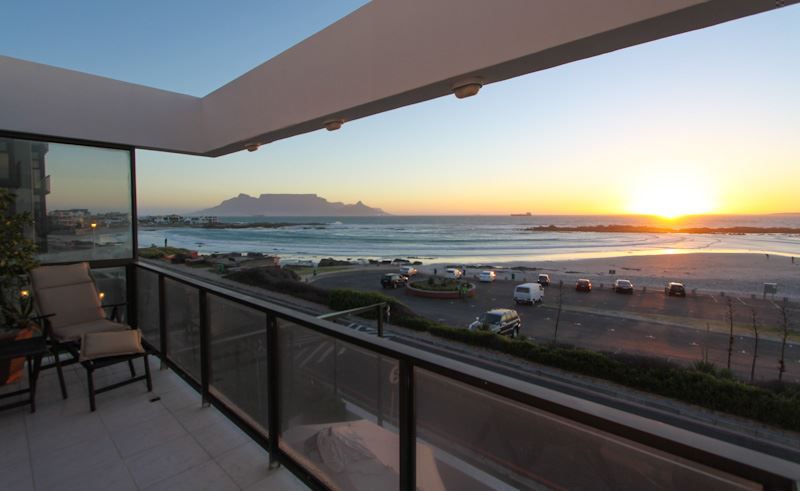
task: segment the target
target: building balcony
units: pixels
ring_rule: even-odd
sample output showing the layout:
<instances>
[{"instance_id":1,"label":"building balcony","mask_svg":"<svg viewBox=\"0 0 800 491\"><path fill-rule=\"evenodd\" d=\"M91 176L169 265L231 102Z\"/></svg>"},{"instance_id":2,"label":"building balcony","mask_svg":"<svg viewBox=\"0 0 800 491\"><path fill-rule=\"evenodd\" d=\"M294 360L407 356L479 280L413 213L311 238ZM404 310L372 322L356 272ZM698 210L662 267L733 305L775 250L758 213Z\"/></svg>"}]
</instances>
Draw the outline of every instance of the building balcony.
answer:
<instances>
[{"instance_id":1,"label":"building balcony","mask_svg":"<svg viewBox=\"0 0 800 491\"><path fill-rule=\"evenodd\" d=\"M36 412L30 413L28 406L0 412L0 490L104 489L125 490L147 489L272 490L298 490L307 488L285 468L269 470L267 453L214 407L202 406L199 394L171 370L153 370L154 391L148 393L143 383L131 385L98 396L99 406L96 412L89 412L85 373L79 365L64 368L70 398L62 400L55 370L44 370L40 376ZM97 377L99 384L115 382L128 377L125 364L109 368ZM136 368L141 373L140 361Z\"/></svg>"},{"instance_id":2,"label":"building balcony","mask_svg":"<svg viewBox=\"0 0 800 491\"><path fill-rule=\"evenodd\" d=\"M90 413L82 368L74 364L67 374L70 397L62 401L52 369L42 373L36 414L23 409L0 413L3 459L2 488L15 489L319 489L796 489L800 468L798 464L458 362L360 332L147 263L131 263L126 267L130 322L142 329L154 366L154 390L149 394L141 383L99 395L97 412ZM99 385L125 375L127 366L98 373Z\"/></svg>"}]
</instances>

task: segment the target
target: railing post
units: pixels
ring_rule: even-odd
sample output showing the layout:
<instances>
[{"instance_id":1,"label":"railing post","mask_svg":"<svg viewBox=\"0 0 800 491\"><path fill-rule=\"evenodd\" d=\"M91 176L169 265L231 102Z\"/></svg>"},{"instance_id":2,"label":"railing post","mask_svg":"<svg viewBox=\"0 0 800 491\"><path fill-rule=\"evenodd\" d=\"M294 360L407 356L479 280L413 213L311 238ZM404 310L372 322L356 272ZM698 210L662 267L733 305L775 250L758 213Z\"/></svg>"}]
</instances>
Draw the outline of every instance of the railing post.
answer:
<instances>
[{"instance_id":1,"label":"railing post","mask_svg":"<svg viewBox=\"0 0 800 491\"><path fill-rule=\"evenodd\" d=\"M415 424L414 379L413 365L409 360L399 359L399 432L400 458L399 462L400 472L400 491L414 491L416 487L416 445Z\"/></svg>"},{"instance_id":2,"label":"railing post","mask_svg":"<svg viewBox=\"0 0 800 491\"><path fill-rule=\"evenodd\" d=\"M126 298L127 306L126 311L127 323L133 327L138 327L138 292L137 269L134 263L128 263L125 268L126 272Z\"/></svg>"},{"instance_id":3,"label":"railing post","mask_svg":"<svg viewBox=\"0 0 800 491\"><path fill-rule=\"evenodd\" d=\"M267 370L267 390L268 398L267 402L268 412L267 416L268 420L269 468L274 469L280 466L278 458L279 449L278 442L280 432L279 393L278 333L277 318L272 314L268 312L266 324Z\"/></svg>"},{"instance_id":4,"label":"railing post","mask_svg":"<svg viewBox=\"0 0 800 491\"><path fill-rule=\"evenodd\" d=\"M168 337L167 337L166 314L165 289L165 275L158 273L158 297L159 319L160 361L161 359L160 369L163 370L167 369Z\"/></svg>"},{"instance_id":5,"label":"railing post","mask_svg":"<svg viewBox=\"0 0 800 491\"><path fill-rule=\"evenodd\" d=\"M200 341L201 389L202 401L202 405L206 406L210 405L210 397L209 393L210 379L210 349L208 313L207 292L201 289L199 292L199 319Z\"/></svg>"},{"instance_id":6,"label":"railing post","mask_svg":"<svg viewBox=\"0 0 800 491\"><path fill-rule=\"evenodd\" d=\"M378 426L383 426L383 418L382 383L383 381L381 376L382 362L383 358L379 353L376 357L376 403L376 412L377 422Z\"/></svg>"},{"instance_id":7,"label":"railing post","mask_svg":"<svg viewBox=\"0 0 800 491\"><path fill-rule=\"evenodd\" d=\"M380 304L376 306L377 314L377 320L378 336L382 338L383 337L384 323L384 310L385 304Z\"/></svg>"}]
</instances>

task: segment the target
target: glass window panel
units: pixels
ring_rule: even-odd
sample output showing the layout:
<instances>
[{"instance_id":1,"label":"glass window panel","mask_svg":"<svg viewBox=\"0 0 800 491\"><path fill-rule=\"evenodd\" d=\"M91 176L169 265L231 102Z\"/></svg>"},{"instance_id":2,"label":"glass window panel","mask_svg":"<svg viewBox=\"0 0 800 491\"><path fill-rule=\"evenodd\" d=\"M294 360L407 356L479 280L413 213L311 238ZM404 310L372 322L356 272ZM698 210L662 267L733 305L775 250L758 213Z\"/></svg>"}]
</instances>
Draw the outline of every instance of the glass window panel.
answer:
<instances>
[{"instance_id":1,"label":"glass window panel","mask_svg":"<svg viewBox=\"0 0 800 491\"><path fill-rule=\"evenodd\" d=\"M398 411L397 360L380 356L280 318L278 332L280 380L281 449L333 489L399 489L399 440L396 423Z\"/></svg>"},{"instance_id":2,"label":"glass window panel","mask_svg":"<svg viewBox=\"0 0 800 491\"><path fill-rule=\"evenodd\" d=\"M208 298L210 341L211 375L210 388L214 395L225 400L233 407L239 409L240 415L248 419L265 433L268 427L267 413L267 361L266 338L266 314L210 294Z\"/></svg>"},{"instance_id":3,"label":"glass window panel","mask_svg":"<svg viewBox=\"0 0 800 491\"><path fill-rule=\"evenodd\" d=\"M127 302L126 291L126 271L125 267L115 267L111 268L93 268L91 272L96 284L98 292L102 296L101 305L119 305L117 309L120 321L124 323L128 322L127 310L125 303ZM112 314L111 308L108 308L107 314Z\"/></svg>"},{"instance_id":4,"label":"glass window panel","mask_svg":"<svg viewBox=\"0 0 800 491\"><path fill-rule=\"evenodd\" d=\"M156 349L160 349L159 307L158 294L158 274L138 268L136 269L137 281L137 318L138 326L142 332L143 337Z\"/></svg>"},{"instance_id":5,"label":"glass window panel","mask_svg":"<svg viewBox=\"0 0 800 491\"><path fill-rule=\"evenodd\" d=\"M44 263L131 258L133 254L132 243L130 151L124 150L6 138L0 138L0 187L9 189L15 196L15 212L31 212L35 222L29 236L36 242L40 260Z\"/></svg>"},{"instance_id":6,"label":"glass window panel","mask_svg":"<svg viewBox=\"0 0 800 491\"><path fill-rule=\"evenodd\" d=\"M199 320L199 293L197 289L165 277L164 285L166 324L166 331L168 339L168 352L169 358L190 374L196 381L200 381L201 373L200 339Z\"/></svg>"},{"instance_id":7,"label":"glass window panel","mask_svg":"<svg viewBox=\"0 0 800 491\"><path fill-rule=\"evenodd\" d=\"M728 489L761 489L756 484L603 432L547 412L532 408L477 388L416 368L415 373L415 406L417 445L417 489L431 489L441 481L447 489L490 489L507 488L536 489L647 490L700 489L706 491Z\"/></svg>"}]
</instances>

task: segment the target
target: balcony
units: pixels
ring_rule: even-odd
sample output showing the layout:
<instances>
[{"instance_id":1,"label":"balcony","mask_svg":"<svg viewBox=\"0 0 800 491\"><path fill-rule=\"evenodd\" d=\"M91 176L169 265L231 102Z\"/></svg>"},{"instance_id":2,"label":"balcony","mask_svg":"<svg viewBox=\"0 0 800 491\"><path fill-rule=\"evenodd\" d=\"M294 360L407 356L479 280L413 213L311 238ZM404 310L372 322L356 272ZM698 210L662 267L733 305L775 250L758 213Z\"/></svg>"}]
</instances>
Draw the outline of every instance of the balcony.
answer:
<instances>
[{"instance_id":1,"label":"balcony","mask_svg":"<svg viewBox=\"0 0 800 491\"><path fill-rule=\"evenodd\" d=\"M11 489L93 488L138 489L198 489L201 484L210 489L444 489L698 489L795 489L800 465L497 374L362 333L146 263L131 263L127 267L131 322L141 327L157 367L159 358L165 369L155 371L153 394L139 383L98 396L98 412L89 413L82 368L73 366L67 375L71 398L61 401L53 371L45 371L40 381L38 412L30 414L24 409L0 414L5 485ZM126 370L125 365L100 376L111 382Z\"/></svg>"},{"instance_id":2,"label":"balcony","mask_svg":"<svg viewBox=\"0 0 800 491\"><path fill-rule=\"evenodd\" d=\"M13 209L34 215L33 237L41 263L91 262L97 283L111 301L127 301L127 322L141 329L155 369L152 394L141 383L99 395L97 413L90 412L82 368L73 366L67 371L70 399L61 400L53 371L42 373L36 414L20 409L0 413L0 489L341 489L345 490L540 489L799 489L800 464L344 327L292 309L139 261L135 151L140 148L213 157L232 153L453 93L458 88L491 83L798 2L687 0L633 3L618 0L601 3L512 2L502 8L490 3L443 1L420 7L412 2L372 2L352 15L207 96L198 98L0 56L0 171L1 186L17 193ZM125 376L125 366L98 375L98 386Z\"/></svg>"},{"instance_id":3,"label":"balcony","mask_svg":"<svg viewBox=\"0 0 800 491\"><path fill-rule=\"evenodd\" d=\"M131 385L100 395L98 411L89 412L84 370L74 364L64 369L70 397L62 401L54 369L43 371L39 379L37 411L31 415L27 406L0 413L0 489L19 490L80 489L140 489L297 490L308 489L284 468L271 470L267 467L268 454L215 408L202 406L199 394L171 370L153 370L154 391L148 394L143 383ZM102 384L124 379L128 367L119 365L100 375ZM159 362L151 356L151 365Z\"/></svg>"}]
</instances>

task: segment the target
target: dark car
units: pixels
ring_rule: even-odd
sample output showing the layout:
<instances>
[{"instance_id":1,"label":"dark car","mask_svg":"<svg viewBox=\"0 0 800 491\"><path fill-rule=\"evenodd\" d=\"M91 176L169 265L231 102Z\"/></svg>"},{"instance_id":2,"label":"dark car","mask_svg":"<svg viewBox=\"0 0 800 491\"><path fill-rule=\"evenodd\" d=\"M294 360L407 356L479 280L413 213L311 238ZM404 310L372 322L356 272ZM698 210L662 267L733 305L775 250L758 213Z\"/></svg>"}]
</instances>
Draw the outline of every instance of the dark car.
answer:
<instances>
[{"instance_id":1,"label":"dark car","mask_svg":"<svg viewBox=\"0 0 800 491\"><path fill-rule=\"evenodd\" d=\"M681 283L673 282L669 282L665 287L665 294L668 296L673 296L686 297L686 291L684 285Z\"/></svg>"},{"instance_id":2,"label":"dark car","mask_svg":"<svg viewBox=\"0 0 800 491\"><path fill-rule=\"evenodd\" d=\"M633 294L634 288L633 284L628 280L621 279L617 279L614 283L613 290L618 293L629 294Z\"/></svg>"},{"instance_id":3,"label":"dark car","mask_svg":"<svg viewBox=\"0 0 800 491\"><path fill-rule=\"evenodd\" d=\"M576 291L580 291L591 292L592 290L592 284L590 280L588 279L579 279L576 283Z\"/></svg>"},{"instance_id":4,"label":"dark car","mask_svg":"<svg viewBox=\"0 0 800 491\"><path fill-rule=\"evenodd\" d=\"M406 276L398 274L391 273L383 275L381 279L381 284L384 289L389 288L397 288L398 286L402 287L407 283L408 279Z\"/></svg>"},{"instance_id":5,"label":"dark car","mask_svg":"<svg viewBox=\"0 0 800 491\"><path fill-rule=\"evenodd\" d=\"M488 330L496 334L501 334L508 335L515 338L518 337L521 326L521 321L519 315L515 310L507 309L493 309L483 314L477 318L475 322L471 323L469 327L470 330Z\"/></svg>"}]
</instances>

